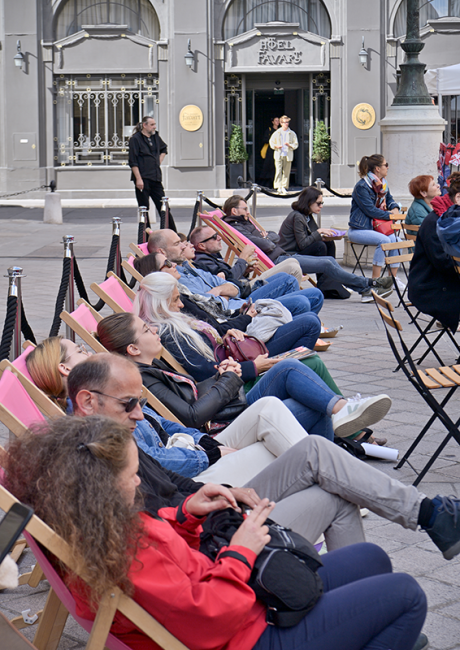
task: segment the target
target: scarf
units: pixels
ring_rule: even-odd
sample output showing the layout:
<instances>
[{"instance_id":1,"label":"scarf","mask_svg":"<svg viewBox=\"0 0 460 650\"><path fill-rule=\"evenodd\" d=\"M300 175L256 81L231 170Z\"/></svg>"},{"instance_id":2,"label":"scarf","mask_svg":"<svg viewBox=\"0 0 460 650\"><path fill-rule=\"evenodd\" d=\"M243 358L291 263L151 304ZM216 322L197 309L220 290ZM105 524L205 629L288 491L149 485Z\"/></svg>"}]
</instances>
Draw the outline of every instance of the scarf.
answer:
<instances>
[{"instance_id":1,"label":"scarf","mask_svg":"<svg viewBox=\"0 0 460 650\"><path fill-rule=\"evenodd\" d=\"M364 179L368 185L377 195L376 203L376 207L380 209L385 211L387 210L386 203L386 196L388 189L387 182L384 177L381 181L373 172L368 172L367 176Z\"/></svg>"}]
</instances>

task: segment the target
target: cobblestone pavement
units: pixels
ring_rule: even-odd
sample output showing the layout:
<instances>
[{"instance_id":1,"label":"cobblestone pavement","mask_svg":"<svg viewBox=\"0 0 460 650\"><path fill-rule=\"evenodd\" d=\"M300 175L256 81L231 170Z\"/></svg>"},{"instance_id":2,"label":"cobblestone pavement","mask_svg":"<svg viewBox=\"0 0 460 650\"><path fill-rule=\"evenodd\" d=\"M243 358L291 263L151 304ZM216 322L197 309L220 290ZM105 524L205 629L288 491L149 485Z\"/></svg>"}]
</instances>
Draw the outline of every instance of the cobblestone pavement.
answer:
<instances>
[{"instance_id":1,"label":"cobblestone pavement","mask_svg":"<svg viewBox=\"0 0 460 650\"><path fill-rule=\"evenodd\" d=\"M393 398L393 405L388 415L375 429L377 435L387 437L390 445L404 453L431 413L401 373L392 373L395 366L377 310L373 304L361 304L358 294L345 301L326 301L321 315L327 325L343 324L344 328L323 357L331 373L346 396L386 392ZM0 225L0 312L4 314L8 281L2 277L7 267L16 264L24 267L23 294L25 310L37 340L48 336L62 269L62 234L73 234L76 240L75 251L86 287L103 279L111 238L110 220L105 223L96 212L94 222L78 219L63 226L47 225L37 221L2 219ZM433 650L460 650L460 558L447 563L425 534L404 529L371 513L363 520L367 539L380 545L390 554L395 570L407 572L415 577L427 593L429 610L424 629ZM431 498L439 493L460 496L460 449L455 442L450 442L419 488ZM11 619L30 607L32 612L42 608L49 588L45 580L36 590L24 585L15 591L0 592L0 609ZM441 425L435 424L412 456L414 466L421 469L444 435ZM58 649L81 649L88 635L70 618ZM395 473L392 462L367 461L407 484L412 483L415 477L413 470L407 466ZM129 219L122 225L122 248L124 255L128 249L128 243L136 239L137 225L133 219ZM26 550L19 562L22 573L35 562L32 553ZM400 307L397 311L409 340L414 340L414 333ZM266 228L278 229L280 218L271 216L264 221L262 210L258 215ZM455 357L451 344L443 340L439 346L451 364ZM452 398L449 412L458 418L458 398ZM5 444L8 435L4 428L0 430L0 443ZM23 634L33 640L34 628L27 628ZM178 221L181 228L187 232L189 223ZM332 222L323 217L323 227ZM341 219L335 225L346 224L346 219ZM435 362L429 358L427 365Z\"/></svg>"}]
</instances>

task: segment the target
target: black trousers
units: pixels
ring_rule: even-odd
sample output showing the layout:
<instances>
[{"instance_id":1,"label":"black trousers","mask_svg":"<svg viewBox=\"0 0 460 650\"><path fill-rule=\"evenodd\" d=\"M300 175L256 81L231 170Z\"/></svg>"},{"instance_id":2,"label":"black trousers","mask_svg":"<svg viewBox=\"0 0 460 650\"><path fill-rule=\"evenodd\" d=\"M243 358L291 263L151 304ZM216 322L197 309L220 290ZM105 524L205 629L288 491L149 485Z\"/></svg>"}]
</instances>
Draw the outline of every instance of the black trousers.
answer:
<instances>
[{"instance_id":1,"label":"black trousers","mask_svg":"<svg viewBox=\"0 0 460 650\"><path fill-rule=\"evenodd\" d=\"M161 200L164 195L164 189L161 182L147 179L144 179L144 189L141 191L135 186L136 197L139 207L144 206L149 208L149 197L151 197L153 202L154 203L159 215L161 211Z\"/></svg>"},{"instance_id":2,"label":"black trousers","mask_svg":"<svg viewBox=\"0 0 460 650\"><path fill-rule=\"evenodd\" d=\"M303 255L314 256L329 256L335 258L336 252L335 243L332 239L328 241L317 241L307 247L297 254Z\"/></svg>"}]
</instances>

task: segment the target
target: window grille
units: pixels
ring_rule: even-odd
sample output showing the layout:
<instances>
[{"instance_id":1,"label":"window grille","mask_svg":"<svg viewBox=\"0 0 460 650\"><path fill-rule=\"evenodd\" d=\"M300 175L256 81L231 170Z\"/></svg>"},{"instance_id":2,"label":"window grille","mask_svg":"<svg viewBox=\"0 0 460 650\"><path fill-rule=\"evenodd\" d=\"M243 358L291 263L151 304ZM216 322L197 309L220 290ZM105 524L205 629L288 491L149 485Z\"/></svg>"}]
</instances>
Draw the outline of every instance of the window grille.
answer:
<instances>
[{"instance_id":1,"label":"window grille","mask_svg":"<svg viewBox=\"0 0 460 650\"><path fill-rule=\"evenodd\" d=\"M104 75L58 75L54 81L55 100L55 166L127 166L129 139L136 124L146 115L154 117L158 123L158 76L151 74L142 76L125 74L105 76Z\"/></svg>"}]
</instances>

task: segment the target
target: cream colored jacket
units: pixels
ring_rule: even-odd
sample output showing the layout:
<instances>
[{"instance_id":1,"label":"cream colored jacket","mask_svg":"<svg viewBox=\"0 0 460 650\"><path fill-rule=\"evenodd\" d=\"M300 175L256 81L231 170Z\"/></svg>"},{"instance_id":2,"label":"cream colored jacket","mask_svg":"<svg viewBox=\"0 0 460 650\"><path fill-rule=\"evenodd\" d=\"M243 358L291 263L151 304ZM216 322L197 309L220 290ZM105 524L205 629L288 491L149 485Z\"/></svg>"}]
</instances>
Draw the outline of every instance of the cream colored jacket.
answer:
<instances>
[{"instance_id":1,"label":"cream colored jacket","mask_svg":"<svg viewBox=\"0 0 460 650\"><path fill-rule=\"evenodd\" d=\"M274 132L270 138L269 142L270 146L274 151L274 159L276 160L280 159L281 155L281 149L276 149L275 146L278 145L278 146L282 144L281 136L282 128L280 128ZM292 146L288 148L287 159L290 162L292 162L294 157L294 150L298 148L298 140L295 132L288 128L289 137L288 142Z\"/></svg>"}]
</instances>

